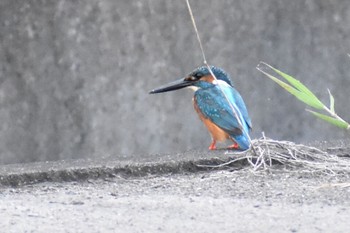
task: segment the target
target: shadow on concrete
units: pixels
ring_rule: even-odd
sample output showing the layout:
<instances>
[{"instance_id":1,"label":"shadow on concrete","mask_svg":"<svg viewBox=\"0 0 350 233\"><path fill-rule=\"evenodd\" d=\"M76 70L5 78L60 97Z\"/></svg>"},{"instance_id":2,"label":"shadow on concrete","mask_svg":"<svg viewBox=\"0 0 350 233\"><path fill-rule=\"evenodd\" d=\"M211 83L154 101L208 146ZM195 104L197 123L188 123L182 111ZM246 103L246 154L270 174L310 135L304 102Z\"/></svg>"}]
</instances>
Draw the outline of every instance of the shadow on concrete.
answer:
<instances>
[{"instance_id":1,"label":"shadow on concrete","mask_svg":"<svg viewBox=\"0 0 350 233\"><path fill-rule=\"evenodd\" d=\"M226 150L219 150L214 152L208 152L192 151L171 155L155 155L146 157L138 156L126 158L127 157L106 157L98 160L94 159L69 160L65 160L53 162L41 162L22 164L16 164L4 165L0 167L0 184L4 186L17 186L37 183L49 181L53 182L76 181L83 181L91 179L101 179L110 177L114 177L117 175L125 177L140 177L148 175L176 174L181 173L191 173L204 171L228 169L240 169L250 164L245 160L241 160L224 167L209 167L228 162L231 158L224 154ZM203 165L208 165L208 167L202 166Z\"/></svg>"},{"instance_id":2,"label":"shadow on concrete","mask_svg":"<svg viewBox=\"0 0 350 233\"><path fill-rule=\"evenodd\" d=\"M0 166L0 184L4 186L18 186L43 182L85 181L92 179L100 179L111 178L118 176L127 178L132 177L143 177L149 175L179 174L218 170L238 170L250 166L249 162L245 159L235 161L225 166L218 166L230 161L234 158L241 157L245 157L244 153L225 155L226 150L217 150L215 151L190 151L174 154L166 154L123 156L117 156L103 157L99 159L62 160L60 161L41 162L21 164L13 164ZM341 157L348 156L350 150L348 141L336 141L332 142L320 142L314 143L314 146ZM282 164L277 161L273 161L273 165Z\"/></svg>"}]
</instances>

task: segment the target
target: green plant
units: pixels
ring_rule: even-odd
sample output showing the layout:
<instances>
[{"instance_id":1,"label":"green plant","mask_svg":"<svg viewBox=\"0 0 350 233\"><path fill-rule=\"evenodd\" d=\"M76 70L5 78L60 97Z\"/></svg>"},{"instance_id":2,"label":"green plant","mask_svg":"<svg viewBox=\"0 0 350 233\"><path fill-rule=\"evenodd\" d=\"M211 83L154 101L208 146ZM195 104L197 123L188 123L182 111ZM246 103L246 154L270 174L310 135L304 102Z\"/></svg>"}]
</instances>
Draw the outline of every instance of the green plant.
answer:
<instances>
[{"instance_id":1,"label":"green plant","mask_svg":"<svg viewBox=\"0 0 350 233\"><path fill-rule=\"evenodd\" d=\"M334 98L328 88L328 90L330 101L329 108L324 104L303 84L298 80L287 74L263 62L260 62L257 67L257 69L297 98L298 99L303 102L307 105L317 110L322 110L329 114L328 115L315 111L309 109L305 109L315 116L329 123L341 128L349 130L350 128L350 124L337 115L334 108ZM263 66L268 67L279 75L287 81L287 82L282 81L274 76L263 70Z\"/></svg>"}]
</instances>

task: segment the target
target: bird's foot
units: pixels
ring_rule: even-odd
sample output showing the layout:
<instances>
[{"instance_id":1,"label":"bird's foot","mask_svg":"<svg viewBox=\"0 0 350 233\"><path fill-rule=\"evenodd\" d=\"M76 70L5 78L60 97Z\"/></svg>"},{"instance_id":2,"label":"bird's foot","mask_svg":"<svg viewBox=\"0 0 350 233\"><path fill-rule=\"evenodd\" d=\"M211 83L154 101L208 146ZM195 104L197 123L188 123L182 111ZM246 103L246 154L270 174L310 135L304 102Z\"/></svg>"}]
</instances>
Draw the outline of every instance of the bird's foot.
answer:
<instances>
[{"instance_id":1,"label":"bird's foot","mask_svg":"<svg viewBox=\"0 0 350 233\"><path fill-rule=\"evenodd\" d=\"M227 149L233 150L237 150L241 148L239 147L238 143L234 143L234 144L228 147Z\"/></svg>"},{"instance_id":2,"label":"bird's foot","mask_svg":"<svg viewBox=\"0 0 350 233\"><path fill-rule=\"evenodd\" d=\"M216 142L217 141L213 140L209 147L209 150L216 150Z\"/></svg>"}]
</instances>

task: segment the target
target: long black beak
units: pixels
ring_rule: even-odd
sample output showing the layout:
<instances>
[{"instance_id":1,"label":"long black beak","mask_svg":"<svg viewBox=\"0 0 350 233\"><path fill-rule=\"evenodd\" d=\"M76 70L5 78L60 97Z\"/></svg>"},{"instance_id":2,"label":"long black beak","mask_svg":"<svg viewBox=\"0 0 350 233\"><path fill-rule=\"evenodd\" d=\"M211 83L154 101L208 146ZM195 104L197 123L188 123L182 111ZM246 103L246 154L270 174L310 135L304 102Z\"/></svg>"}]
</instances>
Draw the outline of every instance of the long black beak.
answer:
<instances>
[{"instance_id":1,"label":"long black beak","mask_svg":"<svg viewBox=\"0 0 350 233\"><path fill-rule=\"evenodd\" d=\"M166 92L180 89L186 87L191 86L193 83L193 81L188 81L184 79L180 79L180 80L175 81L158 88L153 90L149 92L149 94L153 94Z\"/></svg>"}]
</instances>

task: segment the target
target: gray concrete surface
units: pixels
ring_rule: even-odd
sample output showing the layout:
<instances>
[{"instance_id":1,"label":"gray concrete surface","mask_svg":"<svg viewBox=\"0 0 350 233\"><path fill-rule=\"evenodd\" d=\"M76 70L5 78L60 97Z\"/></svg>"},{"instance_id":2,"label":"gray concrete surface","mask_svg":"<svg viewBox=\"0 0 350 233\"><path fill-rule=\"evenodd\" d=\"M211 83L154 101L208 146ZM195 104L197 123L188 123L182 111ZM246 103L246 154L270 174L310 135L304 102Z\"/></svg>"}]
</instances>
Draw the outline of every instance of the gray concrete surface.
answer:
<instances>
[{"instance_id":1,"label":"gray concrete surface","mask_svg":"<svg viewBox=\"0 0 350 233\"><path fill-rule=\"evenodd\" d=\"M159 175L178 174L190 172L195 172L213 170L212 168L199 167L198 165L216 165L224 162L230 160L229 156L224 154L224 150L219 150L214 152L191 151L177 154L172 154L152 155L140 157L118 156L95 159L64 160L58 161L53 161L19 164L12 164L0 166L0 185L7 186L19 186L44 182L48 182L85 181L91 179L101 179L114 177L115 175L126 177L142 177L146 175ZM240 168L249 164L245 161L240 161L233 164L232 168Z\"/></svg>"},{"instance_id":2,"label":"gray concrete surface","mask_svg":"<svg viewBox=\"0 0 350 233\"><path fill-rule=\"evenodd\" d=\"M222 152L209 153L198 151L192 151L171 155L155 155L144 158L137 157L130 160L125 156L95 160L78 160L4 165L0 166L0 232L170 232L208 232L213 233L236 232L347 232L350 227L350 192L349 173L345 168L343 173L333 174L318 172L312 172L296 168L291 169L281 165L275 165L266 170L253 171L248 163L235 163L230 166L217 169L197 167L204 164L214 165L220 160L228 159ZM337 155L349 156L349 146L345 148L335 142Z\"/></svg>"},{"instance_id":3,"label":"gray concrete surface","mask_svg":"<svg viewBox=\"0 0 350 233\"><path fill-rule=\"evenodd\" d=\"M312 174L304 174L300 172L289 173L285 171L276 169L272 173L260 172L253 172L247 168L239 171L216 171L208 173L193 173L161 176L157 175L151 175L140 178L119 176L103 180L90 180L86 182L52 183L48 182L14 188L0 188L0 227L3 232L168 232L212 232L312 232L345 232L349 231L350 201L349 176L331 176Z\"/></svg>"},{"instance_id":4,"label":"gray concrete surface","mask_svg":"<svg viewBox=\"0 0 350 233\"><path fill-rule=\"evenodd\" d=\"M0 8L0 163L8 163L65 159L94 158L118 154L135 155L176 152L207 147L210 141L209 135L195 114L190 103L192 93L184 90L163 95L149 96L147 91L159 85L183 76L201 64L202 59L184 1L116 1L112 0L72 1L23 1L1 0ZM326 102L328 98L326 88L330 88L336 98L336 110L346 119L349 114L348 99L350 58L349 60L350 6L347 0L250 0L246 1L192 1L192 5L209 62L214 65L220 66L230 73L237 87L246 101L254 126L253 138L260 137L262 131L272 138L301 142L348 137L346 133L315 119L304 111L304 106L283 91L255 69L259 61L265 61L301 79Z\"/></svg>"}]
</instances>

